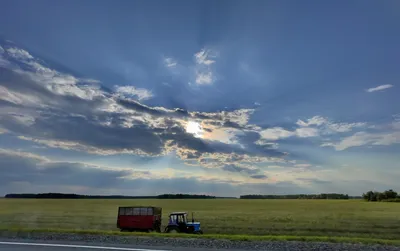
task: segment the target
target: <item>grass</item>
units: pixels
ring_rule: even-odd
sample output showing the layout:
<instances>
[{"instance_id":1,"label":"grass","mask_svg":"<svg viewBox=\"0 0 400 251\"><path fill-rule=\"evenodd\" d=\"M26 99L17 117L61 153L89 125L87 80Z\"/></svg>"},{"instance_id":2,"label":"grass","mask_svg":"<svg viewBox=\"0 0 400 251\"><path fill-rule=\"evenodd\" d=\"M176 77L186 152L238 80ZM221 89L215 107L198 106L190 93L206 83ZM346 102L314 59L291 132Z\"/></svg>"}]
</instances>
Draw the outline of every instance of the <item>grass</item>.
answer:
<instances>
[{"instance_id":1,"label":"grass","mask_svg":"<svg viewBox=\"0 0 400 251\"><path fill-rule=\"evenodd\" d=\"M389 242L393 243L400 239L400 203L372 203L356 200L341 201L329 200L236 200L232 199L210 200L100 200L96 199L82 200L49 200L27 199L0 199L0 229L16 229L20 231L57 231L68 231L98 233L125 234L116 231L116 216L118 206L143 205L161 206L163 210L163 222L167 224L167 214L173 211L183 211L194 212L197 220L201 221L203 230L207 234L202 237L244 239L287 239L341 241L361 242L372 241L371 243L384 242Z\"/></svg>"},{"instance_id":2,"label":"grass","mask_svg":"<svg viewBox=\"0 0 400 251\"><path fill-rule=\"evenodd\" d=\"M196 235L180 234L150 233L135 232L131 233L115 231L95 230L84 230L62 229L35 229L21 228L17 229L13 228L14 229L0 229L0 236L1 232L29 234L42 233L61 233L84 234L96 235L121 236L136 236L156 238L192 238L214 239L218 239L234 241L294 241L317 242L347 243L368 244L378 244L400 246L400 240L391 240L372 238L341 237L315 236L299 236L277 235L232 235L214 234Z\"/></svg>"}]
</instances>

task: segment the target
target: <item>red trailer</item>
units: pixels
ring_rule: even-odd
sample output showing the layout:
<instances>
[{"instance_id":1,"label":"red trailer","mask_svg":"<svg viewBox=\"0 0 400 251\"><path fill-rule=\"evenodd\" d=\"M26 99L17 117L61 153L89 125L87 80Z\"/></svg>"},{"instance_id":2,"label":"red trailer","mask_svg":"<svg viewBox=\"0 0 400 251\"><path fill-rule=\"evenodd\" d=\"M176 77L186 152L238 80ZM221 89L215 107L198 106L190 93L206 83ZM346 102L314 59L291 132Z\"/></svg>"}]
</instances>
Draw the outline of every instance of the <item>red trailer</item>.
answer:
<instances>
[{"instance_id":1,"label":"red trailer","mask_svg":"<svg viewBox=\"0 0 400 251\"><path fill-rule=\"evenodd\" d=\"M122 231L154 231L161 232L161 219L162 209L159 207L145 207L119 207L118 214L117 223L117 227Z\"/></svg>"}]
</instances>

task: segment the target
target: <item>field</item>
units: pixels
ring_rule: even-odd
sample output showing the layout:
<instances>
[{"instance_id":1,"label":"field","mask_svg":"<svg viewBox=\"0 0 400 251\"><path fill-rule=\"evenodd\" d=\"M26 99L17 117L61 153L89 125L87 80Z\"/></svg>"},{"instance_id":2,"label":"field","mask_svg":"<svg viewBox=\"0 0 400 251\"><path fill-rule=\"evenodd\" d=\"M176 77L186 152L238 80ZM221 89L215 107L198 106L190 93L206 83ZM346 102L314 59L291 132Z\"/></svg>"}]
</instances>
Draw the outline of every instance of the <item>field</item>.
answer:
<instances>
[{"instance_id":1,"label":"field","mask_svg":"<svg viewBox=\"0 0 400 251\"><path fill-rule=\"evenodd\" d=\"M194 212L196 220L199 220L205 233L218 234L283 235L320 236L333 236L362 237L388 239L400 239L400 203L385 203L381 202L371 203L355 200L241 200L237 199L197 200L114 200L89 199L69 200L11 199L0 199L0 228L21 228L95 230L116 230L116 218L118 206L146 205L163 207L163 223L167 223L167 214L173 211L183 211Z\"/></svg>"}]
</instances>

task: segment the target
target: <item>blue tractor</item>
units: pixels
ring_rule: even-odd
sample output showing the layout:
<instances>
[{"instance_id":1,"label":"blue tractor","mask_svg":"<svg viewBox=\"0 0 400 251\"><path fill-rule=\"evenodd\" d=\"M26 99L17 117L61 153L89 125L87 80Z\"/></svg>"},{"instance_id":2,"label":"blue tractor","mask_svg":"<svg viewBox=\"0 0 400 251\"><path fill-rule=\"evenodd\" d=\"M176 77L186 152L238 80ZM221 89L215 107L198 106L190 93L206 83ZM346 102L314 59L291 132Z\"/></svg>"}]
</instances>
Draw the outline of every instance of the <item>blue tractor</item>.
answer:
<instances>
[{"instance_id":1,"label":"blue tractor","mask_svg":"<svg viewBox=\"0 0 400 251\"><path fill-rule=\"evenodd\" d=\"M192 215L192 219L189 223L187 220L187 213L185 212L174 212L169 215L169 221L168 225L165 229L165 232L170 233L180 233L199 234L203 234L203 232L200 227L200 222L195 222L193 216L193 212Z\"/></svg>"}]
</instances>

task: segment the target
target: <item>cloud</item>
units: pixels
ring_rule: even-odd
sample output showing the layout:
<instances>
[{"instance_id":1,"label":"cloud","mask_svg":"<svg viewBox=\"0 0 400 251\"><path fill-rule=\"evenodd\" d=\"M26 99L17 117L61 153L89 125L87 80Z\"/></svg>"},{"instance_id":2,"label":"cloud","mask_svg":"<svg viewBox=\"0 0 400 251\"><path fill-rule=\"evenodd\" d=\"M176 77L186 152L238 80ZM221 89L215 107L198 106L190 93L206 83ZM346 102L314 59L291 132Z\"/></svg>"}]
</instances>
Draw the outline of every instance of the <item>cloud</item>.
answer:
<instances>
[{"instance_id":1,"label":"cloud","mask_svg":"<svg viewBox=\"0 0 400 251\"><path fill-rule=\"evenodd\" d=\"M350 148L364 146L379 146L377 145L385 146L400 143L400 124L398 120L396 115L393 115L393 121L389 123L385 124L377 125L371 125L366 127L367 123L351 123L347 124L345 123L335 124L335 132L348 132L355 128L363 128L364 130L356 132L349 136L344 137L339 140L331 140L333 139L326 140L319 146L326 147L334 147L337 151L341 151Z\"/></svg>"},{"instance_id":2,"label":"cloud","mask_svg":"<svg viewBox=\"0 0 400 251\"><path fill-rule=\"evenodd\" d=\"M135 97L139 100L146 100L153 97L154 96L152 92L146 89L142 88L136 88L133 86L116 86L116 94L121 96L122 97Z\"/></svg>"},{"instance_id":3,"label":"cloud","mask_svg":"<svg viewBox=\"0 0 400 251\"><path fill-rule=\"evenodd\" d=\"M208 84L212 84L213 80L212 72L197 72L196 74L196 78L195 82L200 85Z\"/></svg>"},{"instance_id":4,"label":"cloud","mask_svg":"<svg viewBox=\"0 0 400 251\"><path fill-rule=\"evenodd\" d=\"M182 78L182 81L186 82L190 86L195 87L203 85L212 85L217 79L217 75L214 68L218 54L215 50L213 50L206 48L204 48L199 51L193 54L193 61L186 65L182 63L177 64L179 63L171 57L167 57L163 58L163 63L170 73L174 74L174 77L178 76Z\"/></svg>"},{"instance_id":5,"label":"cloud","mask_svg":"<svg viewBox=\"0 0 400 251\"><path fill-rule=\"evenodd\" d=\"M311 167L311 165L309 164L296 164L293 166L297 167L301 167L304 168Z\"/></svg>"},{"instance_id":6,"label":"cloud","mask_svg":"<svg viewBox=\"0 0 400 251\"><path fill-rule=\"evenodd\" d=\"M314 128L299 128L295 130L295 135L301 138L314 137L319 136L318 129Z\"/></svg>"},{"instance_id":7,"label":"cloud","mask_svg":"<svg viewBox=\"0 0 400 251\"><path fill-rule=\"evenodd\" d=\"M29 53L26 51L22 49L14 48L8 48L7 51L8 54L12 57L16 59L23 60L28 60L33 59L33 56Z\"/></svg>"},{"instance_id":8,"label":"cloud","mask_svg":"<svg viewBox=\"0 0 400 251\"><path fill-rule=\"evenodd\" d=\"M256 175L254 174L258 172L258 169L253 168L249 167L245 167L232 164L228 164L230 165L225 165L223 168L223 170L231 172L243 172L247 174Z\"/></svg>"},{"instance_id":9,"label":"cloud","mask_svg":"<svg viewBox=\"0 0 400 251\"><path fill-rule=\"evenodd\" d=\"M258 135L259 128L255 125L247 124L254 109L243 109L213 112L189 111L179 108L171 109L163 107L145 105L140 101L152 96L150 91L132 86L116 86L114 93L101 88L98 81L83 79L52 69L22 49L14 49L5 56L0 57L5 60L10 57L17 61L9 61L10 67L0 67L0 101L2 105L0 109L0 127L3 132L14 135L20 139L30 141L50 147L76 151L83 151L93 154L109 155L116 154L132 154L144 156L165 156L173 153L184 161L209 168L217 168L223 171L223 166L231 164L247 169L252 164L273 161L281 161L285 154L276 149L258 145L247 140L248 134L244 133L251 131ZM204 138L197 138L192 134L188 133L186 127L189 120L202 126ZM204 53L198 55L197 60L208 67L210 63ZM227 162L228 156L236 156ZM248 177L251 173L242 173ZM247 149L242 148L245 143Z\"/></svg>"},{"instance_id":10,"label":"cloud","mask_svg":"<svg viewBox=\"0 0 400 251\"><path fill-rule=\"evenodd\" d=\"M280 127L274 127L265 129L260 131L260 138L254 143L260 145L264 145L273 144L268 141L275 141L290 138L290 137L305 138L317 137L321 140L325 140L325 142L320 144L320 146L333 146L334 144L326 140L325 137L330 135L349 132L355 129L363 128L367 126L367 123L363 122L346 123L344 122L335 122L325 117L319 116L315 116L306 120L297 120L296 124L297 128L290 130Z\"/></svg>"},{"instance_id":11,"label":"cloud","mask_svg":"<svg viewBox=\"0 0 400 251\"><path fill-rule=\"evenodd\" d=\"M305 127L314 125L319 126L324 124L328 122L329 121L325 118L320 116L315 116L309 119L305 122L306 121L298 120L296 123L296 124L302 127Z\"/></svg>"},{"instance_id":12,"label":"cloud","mask_svg":"<svg viewBox=\"0 0 400 251\"><path fill-rule=\"evenodd\" d=\"M326 129L328 130L328 133L333 132L348 132L354 129L354 128L358 128L366 126L366 123L362 122L358 122L354 123L334 123L328 124Z\"/></svg>"},{"instance_id":13,"label":"cloud","mask_svg":"<svg viewBox=\"0 0 400 251\"><path fill-rule=\"evenodd\" d=\"M263 139L270 140L275 140L282 139L294 136L295 134L295 133L284 129L284 128L279 127L276 127L272 128L266 129L260 132L260 134Z\"/></svg>"},{"instance_id":14,"label":"cloud","mask_svg":"<svg viewBox=\"0 0 400 251\"><path fill-rule=\"evenodd\" d=\"M317 129L313 128L307 128L309 127L303 128L299 128L293 131L290 131L280 127L275 127L273 128L265 129L260 132L262 139L267 140L271 140L275 141L276 140L283 139L296 136L297 137L302 138L315 137L319 135Z\"/></svg>"},{"instance_id":15,"label":"cloud","mask_svg":"<svg viewBox=\"0 0 400 251\"><path fill-rule=\"evenodd\" d=\"M172 58L169 57L165 58L164 57L164 62L165 66L169 68L173 68L173 67L177 66L177 62Z\"/></svg>"},{"instance_id":16,"label":"cloud","mask_svg":"<svg viewBox=\"0 0 400 251\"><path fill-rule=\"evenodd\" d=\"M215 60L216 56L216 52L209 49L203 49L198 52L194 54L195 62L196 62L195 71L195 83L199 85L208 85L212 84L215 80L215 77L213 71L211 67L216 61Z\"/></svg>"},{"instance_id":17,"label":"cloud","mask_svg":"<svg viewBox=\"0 0 400 251\"><path fill-rule=\"evenodd\" d=\"M111 168L78 162L53 161L45 157L29 153L0 149L0 193L6 194L11 192L16 193L62 192L66 193L70 192L84 194L111 194L134 195L155 195L165 193L180 193L184 191L188 193L208 194L220 196L237 196L243 193L263 193L267 191L274 193L290 192L303 189L289 182L276 182L269 184L265 184L266 175L254 174L249 180L257 183L250 183L245 180L233 180L227 177L213 177L191 176L184 173L180 176L169 176L159 172L155 173L131 168Z\"/></svg>"},{"instance_id":18,"label":"cloud","mask_svg":"<svg viewBox=\"0 0 400 251\"><path fill-rule=\"evenodd\" d=\"M251 175L250 177L254 179L263 179L263 180L268 178L268 176L261 174L257 174L259 175Z\"/></svg>"},{"instance_id":19,"label":"cloud","mask_svg":"<svg viewBox=\"0 0 400 251\"><path fill-rule=\"evenodd\" d=\"M369 92L373 92L380 91L390 88L394 87L392 86L394 85L387 84L385 85L381 85L376 87L370 88L365 91Z\"/></svg>"},{"instance_id":20,"label":"cloud","mask_svg":"<svg viewBox=\"0 0 400 251\"><path fill-rule=\"evenodd\" d=\"M389 145L396 144L400 143L400 132L378 133L358 132L350 136L346 137L337 143L329 142L323 144L320 146L329 146L334 147L337 151L341 151L349 148L363 146L372 145Z\"/></svg>"},{"instance_id":21,"label":"cloud","mask_svg":"<svg viewBox=\"0 0 400 251\"><path fill-rule=\"evenodd\" d=\"M28 182L37 184L58 185L66 184L71 185L83 185L91 187L103 188L112 187L118 184L118 179L133 174L133 172L128 170L112 170L101 168L97 166L88 165L81 163L59 162L54 162L44 157L24 152L16 152L0 149L0 184L6 184L14 182Z\"/></svg>"},{"instance_id":22,"label":"cloud","mask_svg":"<svg viewBox=\"0 0 400 251\"><path fill-rule=\"evenodd\" d=\"M214 52L210 50L203 49L194 54L195 59L197 64L204 65L211 65L215 63L215 60L211 59L216 57L215 52Z\"/></svg>"},{"instance_id":23,"label":"cloud","mask_svg":"<svg viewBox=\"0 0 400 251\"><path fill-rule=\"evenodd\" d=\"M356 128L367 126L365 122L345 123L341 122L341 123L334 122L325 117L319 116L315 116L305 121L299 119L296 123L298 126L303 127L308 127L313 126L317 127L321 134L326 134L339 133L348 132Z\"/></svg>"}]
</instances>

